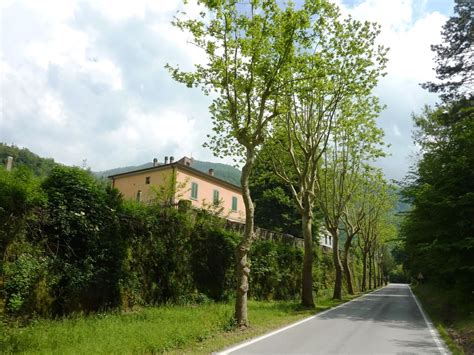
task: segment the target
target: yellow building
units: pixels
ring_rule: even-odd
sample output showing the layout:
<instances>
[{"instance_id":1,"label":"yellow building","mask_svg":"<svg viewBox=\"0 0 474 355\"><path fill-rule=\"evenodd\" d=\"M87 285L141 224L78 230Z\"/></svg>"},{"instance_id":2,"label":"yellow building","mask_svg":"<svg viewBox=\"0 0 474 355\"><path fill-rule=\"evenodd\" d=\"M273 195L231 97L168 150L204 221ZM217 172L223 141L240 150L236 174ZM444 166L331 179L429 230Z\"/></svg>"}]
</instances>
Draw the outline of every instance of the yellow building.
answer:
<instances>
[{"instance_id":1,"label":"yellow building","mask_svg":"<svg viewBox=\"0 0 474 355\"><path fill-rule=\"evenodd\" d=\"M181 200L189 200L194 207L203 208L219 204L221 215L232 221L245 222L245 210L240 187L215 177L213 169L209 169L207 174L193 168L191 159L185 157L175 162L173 157L165 157L165 163L160 166L155 158L152 167L109 176L112 181L112 185L119 190L126 199L132 199L146 203L156 199L169 198L174 205Z\"/></svg>"}]
</instances>

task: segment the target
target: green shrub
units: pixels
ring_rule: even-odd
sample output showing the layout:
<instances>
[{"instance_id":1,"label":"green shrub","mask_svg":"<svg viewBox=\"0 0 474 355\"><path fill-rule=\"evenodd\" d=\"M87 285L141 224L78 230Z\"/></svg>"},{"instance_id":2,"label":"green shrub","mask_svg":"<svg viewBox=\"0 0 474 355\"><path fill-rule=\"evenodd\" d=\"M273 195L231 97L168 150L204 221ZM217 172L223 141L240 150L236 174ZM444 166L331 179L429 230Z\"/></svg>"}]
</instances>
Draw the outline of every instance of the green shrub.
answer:
<instances>
[{"instance_id":1,"label":"green shrub","mask_svg":"<svg viewBox=\"0 0 474 355\"><path fill-rule=\"evenodd\" d=\"M291 299L299 296L301 285L301 274L303 258L303 250L293 246L282 242L264 241L254 241L250 255L251 264L250 283L251 287L249 292L252 297L258 299Z\"/></svg>"},{"instance_id":2,"label":"green shrub","mask_svg":"<svg viewBox=\"0 0 474 355\"><path fill-rule=\"evenodd\" d=\"M275 296L275 299L281 300L292 299L298 297L301 291L303 256L303 249L298 248L284 243L277 243L277 260L280 276L280 280L274 292Z\"/></svg>"},{"instance_id":3,"label":"green shrub","mask_svg":"<svg viewBox=\"0 0 474 355\"><path fill-rule=\"evenodd\" d=\"M329 290L333 288L335 280L335 270L333 261L332 256L332 250L328 251L323 251L316 247L314 253L313 276L313 287L316 293L320 294L326 290Z\"/></svg>"},{"instance_id":4,"label":"green shrub","mask_svg":"<svg viewBox=\"0 0 474 355\"><path fill-rule=\"evenodd\" d=\"M134 203L126 203L121 216L122 234L126 237L127 249L127 256L124 262L125 275L121 282L122 290L122 302L131 306L138 303L151 304L177 301L181 296L193 293L194 289L190 262L192 222L189 214L170 208L162 208L158 206L146 206Z\"/></svg>"},{"instance_id":5,"label":"green shrub","mask_svg":"<svg viewBox=\"0 0 474 355\"><path fill-rule=\"evenodd\" d=\"M5 263L4 272L5 281L4 284L4 289L7 296L6 301L6 310L12 313L19 313L22 309L26 300L27 300L36 281L39 277L40 271L42 266L37 258L30 254L24 253L15 260L14 261Z\"/></svg>"},{"instance_id":6,"label":"green shrub","mask_svg":"<svg viewBox=\"0 0 474 355\"><path fill-rule=\"evenodd\" d=\"M46 197L40 187L40 180L33 175L32 171L25 167L13 169L10 173L0 168L0 251L1 255L8 258L7 250L9 245L19 238L23 237L28 229L28 224L35 221L35 211L45 206L46 201Z\"/></svg>"},{"instance_id":7,"label":"green shrub","mask_svg":"<svg viewBox=\"0 0 474 355\"><path fill-rule=\"evenodd\" d=\"M235 285L235 260L234 253L240 237L238 234L225 230L220 221L206 212L199 212L191 241L192 249L191 256L192 270L195 284L198 291L207 295L214 300L221 300L226 299L233 293Z\"/></svg>"},{"instance_id":8,"label":"green shrub","mask_svg":"<svg viewBox=\"0 0 474 355\"><path fill-rule=\"evenodd\" d=\"M117 201L109 196L109 192L102 186L87 172L77 168L55 167L42 186L48 197L48 217L43 226L44 232L45 247L54 261L49 272L57 277L57 282L53 287L55 301L54 306L54 313L65 313L82 310L87 311L100 309L117 305L119 301L118 282L121 276L121 264L124 252L124 245L120 237L118 220L114 212L117 207Z\"/></svg>"}]
</instances>

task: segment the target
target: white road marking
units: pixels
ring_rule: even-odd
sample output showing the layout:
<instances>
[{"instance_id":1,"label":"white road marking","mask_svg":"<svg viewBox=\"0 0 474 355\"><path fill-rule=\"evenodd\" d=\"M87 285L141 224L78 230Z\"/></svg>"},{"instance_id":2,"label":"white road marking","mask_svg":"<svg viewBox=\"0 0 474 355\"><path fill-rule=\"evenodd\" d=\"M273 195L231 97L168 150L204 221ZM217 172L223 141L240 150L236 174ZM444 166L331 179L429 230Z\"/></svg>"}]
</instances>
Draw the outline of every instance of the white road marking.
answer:
<instances>
[{"instance_id":1,"label":"white road marking","mask_svg":"<svg viewBox=\"0 0 474 355\"><path fill-rule=\"evenodd\" d=\"M297 322L258 337L245 342L233 347L226 349L221 352L216 353L216 355L227 355L235 351L250 345L277 334L304 323L343 306L347 305L352 302L360 300L364 297L378 291L388 286L384 286L384 287L348 301L337 306L316 314L313 316L304 319Z\"/></svg>"},{"instance_id":2,"label":"white road marking","mask_svg":"<svg viewBox=\"0 0 474 355\"><path fill-rule=\"evenodd\" d=\"M434 327L433 323L431 321L427 316L424 311L420 303L417 298L412 291L410 286L408 286L409 290L417 305L428 327L429 331L433 338L435 342L437 347L441 354L449 354L449 353L439 337L437 332Z\"/></svg>"}]
</instances>

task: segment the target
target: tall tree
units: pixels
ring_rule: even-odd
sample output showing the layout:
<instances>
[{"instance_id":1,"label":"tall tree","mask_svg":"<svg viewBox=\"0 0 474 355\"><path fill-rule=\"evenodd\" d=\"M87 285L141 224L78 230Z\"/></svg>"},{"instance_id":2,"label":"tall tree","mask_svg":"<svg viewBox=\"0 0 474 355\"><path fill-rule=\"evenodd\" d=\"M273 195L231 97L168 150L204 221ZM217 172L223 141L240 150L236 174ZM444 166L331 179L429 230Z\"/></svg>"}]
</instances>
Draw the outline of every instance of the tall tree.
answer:
<instances>
[{"instance_id":1,"label":"tall tree","mask_svg":"<svg viewBox=\"0 0 474 355\"><path fill-rule=\"evenodd\" d=\"M474 5L472 1L455 0L454 14L445 25L442 32L444 44L432 46L436 53L437 74L442 83L426 83L421 85L431 91L440 93L444 103L436 108L425 107L422 113L413 117L415 124L414 141L420 149L418 160L406 179L403 194L413 208L404 215L401 232L405 243L406 261L405 265L413 277L422 274L425 280L439 287L461 292L468 301L472 296L471 291L474 287L474 204L474 105L473 85L474 75L473 46L474 30L473 19Z\"/></svg>"},{"instance_id":2,"label":"tall tree","mask_svg":"<svg viewBox=\"0 0 474 355\"><path fill-rule=\"evenodd\" d=\"M345 208L353 196L359 181L358 177L365 168L367 162L383 155L381 148L383 131L376 126L375 119L380 111L380 107L376 98L369 95L365 97L359 97L359 101L350 101L341 107L342 113L337 121L330 138L330 145L323 154L323 163L321 169L317 170L316 176L318 189L318 203L324 215L326 227L333 239L333 258L336 274L333 298L342 299L342 285L343 267L341 261L339 247L339 233Z\"/></svg>"},{"instance_id":3,"label":"tall tree","mask_svg":"<svg viewBox=\"0 0 474 355\"><path fill-rule=\"evenodd\" d=\"M374 235L371 230L375 225L380 215L378 211L382 210L384 214L392 213L396 200L395 190L386 182L380 169L368 167L358 177L359 181L355 188L350 200L344 209L342 220L342 227L346 234L346 238L344 245L342 261L347 287L348 293L353 294L354 290L349 262L350 251L353 247L352 243L355 238L359 239L358 243L366 247L361 249L363 258L367 259L367 256L371 249L380 246L380 250L385 250L386 246L385 243L380 242L379 237ZM383 236L390 229L393 233L393 227L387 228L392 225L392 221L387 221L387 227L384 231ZM381 262L382 256L377 259ZM363 261L363 267L367 264ZM376 255L382 254L382 251Z\"/></svg>"},{"instance_id":4,"label":"tall tree","mask_svg":"<svg viewBox=\"0 0 474 355\"><path fill-rule=\"evenodd\" d=\"M470 293L474 286L474 170L474 100L463 99L434 109L426 107L422 114L414 116L416 126L415 141L420 148L420 157L412 173L407 179L404 194L408 201L412 203L412 208L405 216L401 231L404 238L408 256L407 265L414 277L421 272L425 279L444 288L463 290Z\"/></svg>"},{"instance_id":5,"label":"tall tree","mask_svg":"<svg viewBox=\"0 0 474 355\"><path fill-rule=\"evenodd\" d=\"M302 304L307 307L314 307L312 278L313 262L313 233L314 211L317 204L318 184L317 176L326 147L335 130L336 124L341 124L349 114L349 109L354 110L359 117L367 118L371 115L370 111L379 112L378 102L370 97L370 93L384 69L386 61L386 50L382 46L376 47L374 42L379 30L377 24L363 23L351 19L341 20L338 8L325 2L307 1L305 11L317 13L304 41L298 44L298 64L292 72L293 80L289 81L286 87L288 111L277 119L274 124L276 133L270 144L267 156L272 162L275 173L289 188L302 221L302 234L304 238L304 253L302 293ZM370 133L364 137L359 136L369 147L373 143L365 142Z\"/></svg>"},{"instance_id":6,"label":"tall tree","mask_svg":"<svg viewBox=\"0 0 474 355\"><path fill-rule=\"evenodd\" d=\"M242 327L248 326L247 303L248 281L250 270L248 255L254 236L254 207L249 188L249 181L259 147L265 142L271 127L271 123L284 109L281 98L281 89L291 77L290 73L294 60L296 39L304 35L309 23L307 12L295 9L291 4L280 6L276 0L255 0L244 3L236 0L218 1L205 1L207 12L203 11L198 18L187 18L182 14L173 21L180 29L191 32L194 44L203 49L207 57L207 64L197 65L194 72L185 72L176 67L167 66L175 80L184 83L189 87L201 87L205 94L212 94L213 98L210 111L214 126L214 134L206 145L211 148L216 156L238 156L242 165L241 185L246 214L245 233L236 251L237 267L237 292L235 314L238 325Z\"/></svg>"},{"instance_id":7,"label":"tall tree","mask_svg":"<svg viewBox=\"0 0 474 355\"><path fill-rule=\"evenodd\" d=\"M360 229L357 238L357 243L362 255L363 272L361 289L365 291L367 287L371 288L374 277L374 261L381 259L382 250L385 246L386 242L393 239L397 232L393 218L397 197L394 189L383 180L379 179L371 186L369 196L370 204L366 205L366 210L360 224Z\"/></svg>"},{"instance_id":8,"label":"tall tree","mask_svg":"<svg viewBox=\"0 0 474 355\"><path fill-rule=\"evenodd\" d=\"M474 89L474 22L473 18L474 10L474 2L470 0L455 0L454 15L446 22L441 33L444 44L432 45L432 50L436 52L436 71L438 82L429 82L422 84L422 87L427 89L432 92L439 93L444 102L455 100L467 96L472 96Z\"/></svg>"},{"instance_id":9,"label":"tall tree","mask_svg":"<svg viewBox=\"0 0 474 355\"><path fill-rule=\"evenodd\" d=\"M372 196L371 192L374 185L381 178L381 171L376 171L372 172L371 169L369 169L358 176L359 181L356 185L352 197L344 208L342 218L342 227L346 235L346 239L344 243L342 262L348 293L352 295L354 294L354 288L352 275L350 265L350 253L353 240L360 231L364 217L365 217L368 209L372 202Z\"/></svg>"}]
</instances>

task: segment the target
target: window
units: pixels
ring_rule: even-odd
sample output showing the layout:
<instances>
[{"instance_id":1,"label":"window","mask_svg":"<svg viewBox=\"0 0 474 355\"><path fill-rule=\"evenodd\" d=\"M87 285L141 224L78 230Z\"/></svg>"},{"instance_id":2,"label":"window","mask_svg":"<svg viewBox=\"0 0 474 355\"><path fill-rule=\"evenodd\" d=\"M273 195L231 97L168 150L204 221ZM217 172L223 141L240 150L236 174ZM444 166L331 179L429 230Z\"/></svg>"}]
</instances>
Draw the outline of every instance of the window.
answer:
<instances>
[{"instance_id":1,"label":"window","mask_svg":"<svg viewBox=\"0 0 474 355\"><path fill-rule=\"evenodd\" d=\"M138 190L136 197L136 201L139 202L141 202L142 191L140 190Z\"/></svg>"},{"instance_id":2,"label":"window","mask_svg":"<svg viewBox=\"0 0 474 355\"><path fill-rule=\"evenodd\" d=\"M152 178L148 176L147 178L146 176L146 181L145 182L146 184L150 184L151 179Z\"/></svg>"},{"instance_id":3,"label":"window","mask_svg":"<svg viewBox=\"0 0 474 355\"><path fill-rule=\"evenodd\" d=\"M219 192L218 190L214 190L213 193L213 202L215 205L219 204L220 201Z\"/></svg>"},{"instance_id":4,"label":"window","mask_svg":"<svg viewBox=\"0 0 474 355\"><path fill-rule=\"evenodd\" d=\"M232 199L232 211L237 211L237 204L238 202L237 197L233 196Z\"/></svg>"},{"instance_id":5,"label":"window","mask_svg":"<svg viewBox=\"0 0 474 355\"><path fill-rule=\"evenodd\" d=\"M191 199L197 200L198 196L198 184L194 182L192 182L191 187Z\"/></svg>"}]
</instances>

